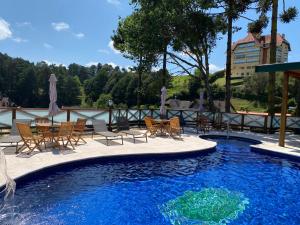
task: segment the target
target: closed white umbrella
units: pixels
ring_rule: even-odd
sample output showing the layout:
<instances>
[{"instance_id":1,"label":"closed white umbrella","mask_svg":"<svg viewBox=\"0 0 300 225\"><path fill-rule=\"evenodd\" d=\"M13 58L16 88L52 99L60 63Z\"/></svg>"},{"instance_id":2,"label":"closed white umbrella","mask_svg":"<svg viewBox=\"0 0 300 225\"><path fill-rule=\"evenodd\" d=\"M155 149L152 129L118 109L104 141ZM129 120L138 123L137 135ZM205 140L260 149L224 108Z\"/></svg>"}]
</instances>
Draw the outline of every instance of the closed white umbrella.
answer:
<instances>
[{"instance_id":1,"label":"closed white umbrella","mask_svg":"<svg viewBox=\"0 0 300 225\"><path fill-rule=\"evenodd\" d=\"M203 112L204 108L203 104L204 106L204 91L202 90L200 90L199 106L199 111L202 112Z\"/></svg>"},{"instance_id":2,"label":"closed white umbrella","mask_svg":"<svg viewBox=\"0 0 300 225\"><path fill-rule=\"evenodd\" d=\"M56 103L57 99L57 94L56 85L57 79L55 75L56 74L51 74L49 80L50 83L49 88L49 95L50 101L48 114L52 117L52 124L53 122L53 116L54 116L59 113L60 110L59 109Z\"/></svg>"},{"instance_id":3,"label":"closed white umbrella","mask_svg":"<svg viewBox=\"0 0 300 225\"><path fill-rule=\"evenodd\" d=\"M167 96L167 90L165 86L163 86L161 90L161 99L160 114L161 118L164 118L166 115L166 109L165 105Z\"/></svg>"}]
</instances>

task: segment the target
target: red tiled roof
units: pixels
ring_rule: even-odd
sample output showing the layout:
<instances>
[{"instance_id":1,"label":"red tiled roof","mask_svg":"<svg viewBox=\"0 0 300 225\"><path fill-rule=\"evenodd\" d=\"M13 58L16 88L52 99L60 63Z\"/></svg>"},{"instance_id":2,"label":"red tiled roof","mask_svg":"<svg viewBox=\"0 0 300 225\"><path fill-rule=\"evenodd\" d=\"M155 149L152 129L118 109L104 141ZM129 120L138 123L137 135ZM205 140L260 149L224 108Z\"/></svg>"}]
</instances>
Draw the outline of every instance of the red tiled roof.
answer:
<instances>
[{"instance_id":1,"label":"red tiled roof","mask_svg":"<svg viewBox=\"0 0 300 225\"><path fill-rule=\"evenodd\" d=\"M232 50L234 50L238 44L253 42L254 42L258 45L269 44L271 41L271 35L264 35L259 37L255 37L255 35L251 33L248 33L248 34L245 38L241 39L236 42L232 44ZM290 51L290 46L288 41L280 34L277 34L277 46L279 46L284 42L286 42L288 45Z\"/></svg>"}]
</instances>

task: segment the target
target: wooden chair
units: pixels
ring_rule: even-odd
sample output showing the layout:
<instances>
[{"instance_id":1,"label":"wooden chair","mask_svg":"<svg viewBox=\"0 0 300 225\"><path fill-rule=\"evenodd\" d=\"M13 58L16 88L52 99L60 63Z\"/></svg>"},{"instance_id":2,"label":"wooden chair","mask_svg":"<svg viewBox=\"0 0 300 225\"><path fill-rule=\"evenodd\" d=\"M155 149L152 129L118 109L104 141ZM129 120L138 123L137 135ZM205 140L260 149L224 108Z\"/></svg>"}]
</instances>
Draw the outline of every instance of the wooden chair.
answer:
<instances>
[{"instance_id":1,"label":"wooden chair","mask_svg":"<svg viewBox=\"0 0 300 225\"><path fill-rule=\"evenodd\" d=\"M170 119L169 132L170 136L175 137L176 135L180 137L181 137L181 130L182 130L180 125L180 121L179 117L174 117Z\"/></svg>"},{"instance_id":2,"label":"wooden chair","mask_svg":"<svg viewBox=\"0 0 300 225\"><path fill-rule=\"evenodd\" d=\"M198 135L199 131L202 131L204 133L209 132L211 128L211 125L208 118L205 116L201 115L197 118L196 125L197 133Z\"/></svg>"},{"instance_id":3,"label":"wooden chair","mask_svg":"<svg viewBox=\"0 0 300 225\"><path fill-rule=\"evenodd\" d=\"M43 140L43 136L33 135L29 125L27 124L19 123L15 124L17 125L18 130L23 142L23 144L19 149L18 148L16 153L20 153L22 151L27 148L29 149L29 152L26 153L29 154L37 148L40 152L41 150L42 152L40 144Z\"/></svg>"},{"instance_id":4,"label":"wooden chair","mask_svg":"<svg viewBox=\"0 0 300 225\"><path fill-rule=\"evenodd\" d=\"M84 137L82 137L84 133L87 120L87 119L78 118L76 124L74 126L72 134L72 139L75 143L76 146L80 140L84 142L85 143L87 142L82 138Z\"/></svg>"},{"instance_id":5,"label":"wooden chair","mask_svg":"<svg viewBox=\"0 0 300 225\"><path fill-rule=\"evenodd\" d=\"M156 135L159 128L160 127L156 124L155 123L153 119L154 118L152 118L148 116L147 115L144 119L147 130L147 134L149 131L150 135L150 136L154 136Z\"/></svg>"},{"instance_id":6,"label":"wooden chair","mask_svg":"<svg viewBox=\"0 0 300 225\"><path fill-rule=\"evenodd\" d=\"M54 141L60 149L61 150L62 150L62 146L66 148L69 143L74 151L74 149L75 149L73 144L72 143L71 139L72 137L73 128L74 126L72 122L62 122L59 128L58 132L53 135L53 139ZM62 144L59 143L62 142Z\"/></svg>"}]
</instances>

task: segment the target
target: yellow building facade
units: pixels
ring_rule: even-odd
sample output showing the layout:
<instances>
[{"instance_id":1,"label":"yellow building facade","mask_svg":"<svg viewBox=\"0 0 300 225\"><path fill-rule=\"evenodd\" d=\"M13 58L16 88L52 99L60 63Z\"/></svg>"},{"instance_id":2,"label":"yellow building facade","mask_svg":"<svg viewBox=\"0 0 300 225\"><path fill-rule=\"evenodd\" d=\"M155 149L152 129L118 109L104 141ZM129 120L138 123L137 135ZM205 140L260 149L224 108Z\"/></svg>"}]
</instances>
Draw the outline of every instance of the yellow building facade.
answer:
<instances>
[{"instance_id":1,"label":"yellow building facade","mask_svg":"<svg viewBox=\"0 0 300 225\"><path fill-rule=\"evenodd\" d=\"M232 45L232 66L231 64L232 77L242 77L249 76L255 74L255 66L266 64L270 63L270 44L271 36L269 35L262 36L257 34L248 33L248 35L244 38L239 40ZM288 54L290 50L290 46L289 42L285 39L285 35L277 34L277 46L276 59L277 63L283 63L288 61Z\"/></svg>"}]
</instances>

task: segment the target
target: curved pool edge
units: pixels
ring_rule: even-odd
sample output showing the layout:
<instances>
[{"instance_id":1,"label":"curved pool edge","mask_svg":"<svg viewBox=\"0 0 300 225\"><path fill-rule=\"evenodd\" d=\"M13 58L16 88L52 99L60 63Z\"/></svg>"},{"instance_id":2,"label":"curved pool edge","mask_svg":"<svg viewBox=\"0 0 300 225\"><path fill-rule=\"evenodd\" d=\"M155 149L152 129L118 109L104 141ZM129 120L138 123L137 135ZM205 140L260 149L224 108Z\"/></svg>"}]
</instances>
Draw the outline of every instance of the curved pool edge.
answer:
<instances>
[{"instance_id":1,"label":"curved pool edge","mask_svg":"<svg viewBox=\"0 0 300 225\"><path fill-rule=\"evenodd\" d=\"M17 186L22 185L22 183L27 182L30 180L34 180L38 177L44 176L51 172L68 167L84 166L92 163L114 161L137 160L146 159L163 159L180 158L189 157L193 155L202 155L208 154L215 151L217 143L213 141L206 140L203 148L203 142L199 141L200 146L195 149L195 143L191 146L186 147L189 149L175 150L173 151L169 149L166 151L159 151L154 147L152 151L144 152L124 153L121 149L118 155L114 152L111 154L91 156L87 155L83 157L74 159L66 159L60 162L56 161L43 165L31 169L18 175L12 176L10 175L12 179L16 180ZM3 180L0 180L0 191L4 188L5 184ZM105 146L109 148L113 146ZM22 160L28 160L27 158ZM84 145L81 147L84 148Z\"/></svg>"},{"instance_id":2,"label":"curved pool edge","mask_svg":"<svg viewBox=\"0 0 300 225\"><path fill-rule=\"evenodd\" d=\"M283 158L294 161L300 161L300 152L289 148L283 147L278 146L267 142L264 142L256 138L252 137L251 138L237 135L231 135L233 134L229 135L229 139L233 139L243 141L247 141L245 142L251 143L250 148L251 151L256 153ZM227 135L223 134L203 134L205 135L200 135L201 138L208 139L212 138L210 139L222 138L227 139Z\"/></svg>"}]
</instances>

